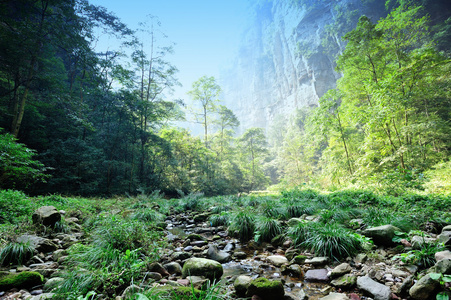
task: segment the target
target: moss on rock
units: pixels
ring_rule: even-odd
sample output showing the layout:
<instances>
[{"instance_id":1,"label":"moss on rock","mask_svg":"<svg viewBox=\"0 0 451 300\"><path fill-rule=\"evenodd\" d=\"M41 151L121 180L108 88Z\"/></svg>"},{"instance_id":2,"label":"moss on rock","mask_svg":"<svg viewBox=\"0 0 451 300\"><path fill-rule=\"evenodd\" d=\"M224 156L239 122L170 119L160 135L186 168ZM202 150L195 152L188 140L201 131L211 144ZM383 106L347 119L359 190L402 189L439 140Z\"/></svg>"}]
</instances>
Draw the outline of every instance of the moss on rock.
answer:
<instances>
[{"instance_id":1,"label":"moss on rock","mask_svg":"<svg viewBox=\"0 0 451 300\"><path fill-rule=\"evenodd\" d=\"M183 266L182 273L183 278L186 278L188 276L202 276L212 281L215 280L219 280L223 274L223 268L221 264L213 260L201 258L190 258L185 262Z\"/></svg>"},{"instance_id":2,"label":"moss on rock","mask_svg":"<svg viewBox=\"0 0 451 300\"><path fill-rule=\"evenodd\" d=\"M252 281L248 287L246 295L249 297L256 295L260 297L265 300L277 300L281 299L284 295L284 288L282 282L277 280L271 281L265 278L261 277Z\"/></svg>"},{"instance_id":3,"label":"moss on rock","mask_svg":"<svg viewBox=\"0 0 451 300\"><path fill-rule=\"evenodd\" d=\"M11 273L7 275L0 278L0 290L8 290L12 288L17 288L19 289L23 288L28 289L40 285L44 283L44 279L42 275L37 272L29 271L25 271L17 274Z\"/></svg>"},{"instance_id":4,"label":"moss on rock","mask_svg":"<svg viewBox=\"0 0 451 300\"><path fill-rule=\"evenodd\" d=\"M201 291L195 288L191 287L177 286L179 287L169 286L161 286L156 289L156 294L157 294L162 297L170 297L170 299L188 300L193 299L193 295L197 300L201 295Z\"/></svg>"}]
</instances>

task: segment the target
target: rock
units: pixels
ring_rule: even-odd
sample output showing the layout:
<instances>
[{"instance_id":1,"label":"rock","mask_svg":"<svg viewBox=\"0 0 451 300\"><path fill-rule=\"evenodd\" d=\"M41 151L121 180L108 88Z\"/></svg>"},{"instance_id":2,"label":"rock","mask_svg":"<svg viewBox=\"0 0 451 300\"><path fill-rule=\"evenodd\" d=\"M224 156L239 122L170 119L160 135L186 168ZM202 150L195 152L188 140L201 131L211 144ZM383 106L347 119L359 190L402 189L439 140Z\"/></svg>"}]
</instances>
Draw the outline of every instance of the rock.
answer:
<instances>
[{"instance_id":1,"label":"rock","mask_svg":"<svg viewBox=\"0 0 451 300\"><path fill-rule=\"evenodd\" d=\"M442 233L447 232L451 232L451 225L448 225L442 228Z\"/></svg>"},{"instance_id":2,"label":"rock","mask_svg":"<svg viewBox=\"0 0 451 300\"><path fill-rule=\"evenodd\" d=\"M190 246L197 247L201 247L207 245L207 242L205 241L194 241L190 243L192 245Z\"/></svg>"},{"instance_id":3,"label":"rock","mask_svg":"<svg viewBox=\"0 0 451 300\"><path fill-rule=\"evenodd\" d=\"M442 259L437 262L434 267L436 273L449 274L451 274L451 259Z\"/></svg>"},{"instance_id":4,"label":"rock","mask_svg":"<svg viewBox=\"0 0 451 300\"><path fill-rule=\"evenodd\" d=\"M285 235L281 234L279 235L278 235L271 239L271 245L273 245L277 247L282 245L285 240Z\"/></svg>"},{"instance_id":5,"label":"rock","mask_svg":"<svg viewBox=\"0 0 451 300\"><path fill-rule=\"evenodd\" d=\"M4 291L13 288L22 289L20 288L29 289L38 286L44 283L44 279L42 275L36 272L32 271L24 271L26 272L14 273L9 273L8 275L0 277L0 291Z\"/></svg>"},{"instance_id":6,"label":"rock","mask_svg":"<svg viewBox=\"0 0 451 300\"><path fill-rule=\"evenodd\" d=\"M286 267L282 265L281 270L283 274L287 274L293 277L302 277L303 273L303 271L299 264L292 264Z\"/></svg>"},{"instance_id":7,"label":"rock","mask_svg":"<svg viewBox=\"0 0 451 300\"><path fill-rule=\"evenodd\" d=\"M401 231L400 229L392 225L384 225L382 226L381 226L369 228L363 231L363 234L368 237L372 238L375 244L380 245L384 245L389 246L393 244L392 240L395 234L393 233L396 231Z\"/></svg>"},{"instance_id":8,"label":"rock","mask_svg":"<svg viewBox=\"0 0 451 300\"><path fill-rule=\"evenodd\" d=\"M54 261L57 261L62 257L66 255L67 255L67 251L66 251L62 249L57 249L59 250L55 250L52 254L52 257Z\"/></svg>"},{"instance_id":9,"label":"rock","mask_svg":"<svg viewBox=\"0 0 451 300\"><path fill-rule=\"evenodd\" d=\"M306 221L300 218L291 218L287 223L289 227L293 227L297 225L302 223L306 223Z\"/></svg>"},{"instance_id":10,"label":"rock","mask_svg":"<svg viewBox=\"0 0 451 300\"><path fill-rule=\"evenodd\" d=\"M54 295L54 293L45 293L38 295L34 296L28 300L41 300L52 299Z\"/></svg>"},{"instance_id":11,"label":"rock","mask_svg":"<svg viewBox=\"0 0 451 300\"><path fill-rule=\"evenodd\" d=\"M297 255L293 258L293 262L300 265L304 263L307 258L306 256L302 255Z\"/></svg>"},{"instance_id":12,"label":"rock","mask_svg":"<svg viewBox=\"0 0 451 300\"><path fill-rule=\"evenodd\" d=\"M335 287L340 288L347 289L351 288L356 285L357 277L354 275L348 274L346 274L342 276L331 281L330 284Z\"/></svg>"},{"instance_id":13,"label":"rock","mask_svg":"<svg viewBox=\"0 0 451 300\"><path fill-rule=\"evenodd\" d=\"M286 257L278 255L274 255L272 256L268 256L266 259L268 262L277 267L279 267L283 265L284 264L288 263L288 259Z\"/></svg>"},{"instance_id":14,"label":"rock","mask_svg":"<svg viewBox=\"0 0 451 300\"><path fill-rule=\"evenodd\" d=\"M430 244L434 243L436 239L424 237L416 235L412 237L411 242L413 249L419 250L422 249L425 243Z\"/></svg>"},{"instance_id":15,"label":"rock","mask_svg":"<svg viewBox=\"0 0 451 300\"><path fill-rule=\"evenodd\" d=\"M352 267L347 263L342 263L334 268L331 272L330 276L333 278L339 277L352 271Z\"/></svg>"},{"instance_id":16,"label":"rock","mask_svg":"<svg viewBox=\"0 0 451 300\"><path fill-rule=\"evenodd\" d=\"M174 260L178 260L182 261L191 257L192 256L191 253L187 252L174 252L171 256L172 259Z\"/></svg>"},{"instance_id":17,"label":"rock","mask_svg":"<svg viewBox=\"0 0 451 300\"><path fill-rule=\"evenodd\" d=\"M349 300L349 299L345 294L337 293L330 293L329 295L321 298L318 299L320 300Z\"/></svg>"},{"instance_id":18,"label":"rock","mask_svg":"<svg viewBox=\"0 0 451 300\"><path fill-rule=\"evenodd\" d=\"M305 262L307 264L311 264L315 266L319 266L327 264L327 263L329 259L328 257L315 257L311 259L306 259Z\"/></svg>"},{"instance_id":19,"label":"rock","mask_svg":"<svg viewBox=\"0 0 451 300\"><path fill-rule=\"evenodd\" d=\"M359 253L359 255L358 253L354 259L354 261L356 264L360 264L365 263L368 258L368 256L367 255L363 253Z\"/></svg>"},{"instance_id":20,"label":"rock","mask_svg":"<svg viewBox=\"0 0 451 300\"><path fill-rule=\"evenodd\" d=\"M238 252L234 252L233 256L237 259L246 259L247 255L246 253L241 251L236 251Z\"/></svg>"},{"instance_id":21,"label":"rock","mask_svg":"<svg viewBox=\"0 0 451 300\"><path fill-rule=\"evenodd\" d=\"M146 272L145 277L147 279L149 279L156 282L160 281L162 279L162 275L160 273L156 272Z\"/></svg>"},{"instance_id":22,"label":"rock","mask_svg":"<svg viewBox=\"0 0 451 300\"><path fill-rule=\"evenodd\" d=\"M390 299L391 291L389 287L379 283L373 280L369 277L368 276L364 276L362 277L358 277L357 282L357 287L361 290L362 290L371 295L374 299L375 300L388 300Z\"/></svg>"},{"instance_id":23,"label":"rock","mask_svg":"<svg viewBox=\"0 0 451 300\"><path fill-rule=\"evenodd\" d=\"M294 257L300 254L300 250L291 248L285 251L285 256L288 260L292 260Z\"/></svg>"},{"instance_id":24,"label":"rock","mask_svg":"<svg viewBox=\"0 0 451 300\"><path fill-rule=\"evenodd\" d=\"M428 299L440 286L439 282L430 278L429 274L428 274L424 276L419 280L410 288L409 293L409 294L413 299L420 300Z\"/></svg>"},{"instance_id":25,"label":"rock","mask_svg":"<svg viewBox=\"0 0 451 300\"><path fill-rule=\"evenodd\" d=\"M170 274L174 274L181 275L182 273L182 268L179 263L175 262L171 262L164 265L163 266Z\"/></svg>"},{"instance_id":26,"label":"rock","mask_svg":"<svg viewBox=\"0 0 451 300\"><path fill-rule=\"evenodd\" d=\"M228 253L224 251L220 251L216 245L210 245L210 246L207 253L207 257L220 263L224 263L230 261L231 259L231 255Z\"/></svg>"},{"instance_id":27,"label":"rock","mask_svg":"<svg viewBox=\"0 0 451 300\"><path fill-rule=\"evenodd\" d=\"M220 279L223 273L223 269L222 265L218 262L213 260L201 258L189 258L185 263L182 270L182 277L185 278L188 276L203 276L211 280L211 281Z\"/></svg>"},{"instance_id":28,"label":"rock","mask_svg":"<svg viewBox=\"0 0 451 300\"><path fill-rule=\"evenodd\" d=\"M445 251L443 251L435 253L435 258L437 262L444 259L451 259L451 251L447 250Z\"/></svg>"},{"instance_id":29,"label":"rock","mask_svg":"<svg viewBox=\"0 0 451 300\"><path fill-rule=\"evenodd\" d=\"M191 241L206 241L206 239L202 236L198 234L190 234L185 238Z\"/></svg>"},{"instance_id":30,"label":"rock","mask_svg":"<svg viewBox=\"0 0 451 300\"><path fill-rule=\"evenodd\" d=\"M157 262L153 262L149 267L148 271L152 272L156 272L162 275L162 277L165 277L170 275L166 269L159 263Z\"/></svg>"},{"instance_id":31,"label":"rock","mask_svg":"<svg viewBox=\"0 0 451 300\"><path fill-rule=\"evenodd\" d=\"M329 278L327 269L312 269L314 270L309 270L305 273L305 277L304 277L306 281L317 282L325 282L329 281Z\"/></svg>"},{"instance_id":32,"label":"rock","mask_svg":"<svg viewBox=\"0 0 451 300\"><path fill-rule=\"evenodd\" d=\"M303 289L297 290L298 289L294 290L285 294L285 296L284 300L308 300L308 296L306 295L304 290Z\"/></svg>"},{"instance_id":33,"label":"rock","mask_svg":"<svg viewBox=\"0 0 451 300\"><path fill-rule=\"evenodd\" d=\"M32 218L34 224L41 224L45 226L54 226L57 221L58 223L61 219L61 215L57 209L53 206L42 206L33 213Z\"/></svg>"},{"instance_id":34,"label":"rock","mask_svg":"<svg viewBox=\"0 0 451 300\"><path fill-rule=\"evenodd\" d=\"M409 289L413 286L414 282L414 276L412 275L406 278L399 287L397 291L397 294L403 297L406 297L409 293Z\"/></svg>"},{"instance_id":35,"label":"rock","mask_svg":"<svg viewBox=\"0 0 451 300\"><path fill-rule=\"evenodd\" d=\"M437 237L438 241L438 242L442 243L446 246L450 246L451 244L451 231L447 231L442 233Z\"/></svg>"},{"instance_id":36,"label":"rock","mask_svg":"<svg viewBox=\"0 0 451 300\"><path fill-rule=\"evenodd\" d=\"M279 300L283 297L285 292L282 282L278 280L271 281L263 277L261 277L252 281L249 285L246 293L247 297L251 297L255 295L260 297L266 300Z\"/></svg>"},{"instance_id":37,"label":"rock","mask_svg":"<svg viewBox=\"0 0 451 300\"><path fill-rule=\"evenodd\" d=\"M253 279L249 276L243 275L239 275L235 280L233 284L237 295L240 296L245 296L247 289L249 286L252 280Z\"/></svg>"},{"instance_id":38,"label":"rock","mask_svg":"<svg viewBox=\"0 0 451 300\"><path fill-rule=\"evenodd\" d=\"M64 283L64 278L58 277L54 277L45 282L43 289L44 291L49 292L53 290L53 289L58 287L63 281Z\"/></svg>"},{"instance_id":39,"label":"rock","mask_svg":"<svg viewBox=\"0 0 451 300\"><path fill-rule=\"evenodd\" d=\"M54 251L58 249L58 245L51 241L51 240L33 235L22 235L17 238L17 242L22 243L28 243L33 247L37 250L35 251L46 253Z\"/></svg>"},{"instance_id":40,"label":"rock","mask_svg":"<svg viewBox=\"0 0 451 300\"><path fill-rule=\"evenodd\" d=\"M199 223L204 222L209 219L210 215L210 213L201 213L203 214L199 214L195 216L194 217L193 219L195 223Z\"/></svg>"},{"instance_id":41,"label":"rock","mask_svg":"<svg viewBox=\"0 0 451 300\"><path fill-rule=\"evenodd\" d=\"M232 243L227 243L223 250L223 251L230 252L234 250L235 249L235 245Z\"/></svg>"},{"instance_id":42,"label":"rock","mask_svg":"<svg viewBox=\"0 0 451 300\"><path fill-rule=\"evenodd\" d=\"M142 288L136 285L132 284L133 285L128 286L123 292L121 296L123 298L127 298L125 299L131 298L133 294L140 292L143 290Z\"/></svg>"},{"instance_id":43,"label":"rock","mask_svg":"<svg viewBox=\"0 0 451 300\"><path fill-rule=\"evenodd\" d=\"M197 276L188 276L187 279L189 282L188 281L188 286L191 284L194 288L202 290L206 290L205 289L208 285L208 280L203 277Z\"/></svg>"},{"instance_id":44,"label":"rock","mask_svg":"<svg viewBox=\"0 0 451 300\"><path fill-rule=\"evenodd\" d=\"M182 286L179 283L177 286L173 286L169 284L169 281L168 284L164 286L157 286L154 290L155 294L159 296L162 299L200 299L200 297L201 291L192 287L188 287Z\"/></svg>"}]
</instances>

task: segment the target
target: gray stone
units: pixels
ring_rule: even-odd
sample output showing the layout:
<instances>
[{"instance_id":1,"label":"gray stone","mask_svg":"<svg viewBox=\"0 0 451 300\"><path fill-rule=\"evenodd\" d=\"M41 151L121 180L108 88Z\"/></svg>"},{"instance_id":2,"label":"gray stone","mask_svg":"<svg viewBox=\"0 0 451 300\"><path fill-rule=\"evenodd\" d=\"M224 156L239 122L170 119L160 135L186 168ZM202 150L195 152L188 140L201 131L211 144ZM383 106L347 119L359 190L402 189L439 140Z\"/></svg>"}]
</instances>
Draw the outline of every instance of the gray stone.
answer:
<instances>
[{"instance_id":1,"label":"gray stone","mask_svg":"<svg viewBox=\"0 0 451 300\"><path fill-rule=\"evenodd\" d=\"M331 278L334 278L339 277L343 275L351 272L352 271L352 267L347 263L342 263L334 268L331 272Z\"/></svg>"},{"instance_id":2,"label":"gray stone","mask_svg":"<svg viewBox=\"0 0 451 300\"><path fill-rule=\"evenodd\" d=\"M435 258L437 262L444 259L451 259L451 251L447 250L445 251L443 251L435 253Z\"/></svg>"},{"instance_id":3,"label":"gray stone","mask_svg":"<svg viewBox=\"0 0 451 300\"><path fill-rule=\"evenodd\" d=\"M436 263L434 267L436 273L449 274L451 274L451 259L442 259Z\"/></svg>"},{"instance_id":4,"label":"gray stone","mask_svg":"<svg viewBox=\"0 0 451 300\"><path fill-rule=\"evenodd\" d=\"M210 245L210 246L207 253L207 257L220 263L225 263L231 260L231 255L228 253L224 251L220 251L216 245Z\"/></svg>"},{"instance_id":5,"label":"gray stone","mask_svg":"<svg viewBox=\"0 0 451 300\"><path fill-rule=\"evenodd\" d=\"M277 267L279 267L287 263L288 263L288 259L286 257L278 255L274 255L272 256L268 256L266 259L268 262Z\"/></svg>"},{"instance_id":6,"label":"gray stone","mask_svg":"<svg viewBox=\"0 0 451 300\"><path fill-rule=\"evenodd\" d=\"M293 227L299 224L303 223L307 223L308 222L300 218L292 218L287 222L288 226Z\"/></svg>"},{"instance_id":7,"label":"gray stone","mask_svg":"<svg viewBox=\"0 0 451 300\"><path fill-rule=\"evenodd\" d=\"M172 259L175 260L184 260L190 258L192 256L191 253L185 252L174 252L171 256Z\"/></svg>"},{"instance_id":8,"label":"gray stone","mask_svg":"<svg viewBox=\"0 0 451 300\"><path fill-rule=\"evenodd\" d=\"M417 236L413 236L411 240L412 248L418 250L419 250L423 247L425 243L430 244L434 243L436 240L432 238L429 238L416 235Z\"/></svg>"},{"instance_id":9,"label":"gray stone","mask_svg":"<svg viewBox=\"0 0 451 300\"><path fill-rule=\"evenodd\" d=\"M305 277L303 278L307 281L314 282L325 282L329 281L329 278L327 269L312 269L314 270L309 270L305 273Z\"/></svg>"},{"instance_id":10,"label":"gray stone","mask_svg":"<svg viewBox=\"0 0 451 300\"><path fill-rule=\"evenodd\" d=\"M17 242L24 243L28 243L33 247L37 250L35 251L46 253L54 251L58 249L58 245L57 245L50 240L45 238L39 237L32 235L22 235L17 238Z\"/></svg>"},{"instance_id":11,"label":"gray stone","mask_svg":"<svg viewBox=\"0 0 451 300\"><path fill-rule=\"evenodd\" d=\"M395 234L393 233L396 231L401 231L400 229L392 225L383 225L381 226L369 228L363 231L363 234L368 237L372 238L375 244L380 245L388 245L388 246L393 244L392 240Z\"/></svg>"},{"instance_id":12,"label":"gray stone","mask_svg":"<svg viewBox=\"0 0 451 300\"><path fill-rule=\"evenodd\" d=\"M211 281L215 280L219 280L223 274L223 269L222 265L218 262L213 260L201 258L189 258L184 264L182 271L182 277L185 278L188 276L203 276L211 280Z\"/></svg>"},{"instance_id":13,"label":"gray stone","mask_svg":"<svg viewBox=\"0 0 451 300\"><path fill-rule=\"evenodd\" d=\"M146 272L145 276L147 280L148 279L149 279L153 281L157 281L156 282L161 280L162 279L162 275L160 273L156 272Z\"/></svg>"},{"instance_id":14,"label":"gray stone","mask_svg":"<svg viewBox=\"0 0 451 300\"><path fill-rule=\"evenodd\" d=\"M174 274L181 275L182 273L182 268L179 263L175 262L172 262L168 263L163 266L170 274Z\"/></svg>"},{"instance_id":15,"label":"gray stone","mask_svg":"<svg viewBox=\"0 0 451 300\"><path fill-rule=\"evenodd\" d=\"M363 253L359 253L359 255L358 253L354 259L354 262L357 264L365 263L368 258L368 256L367 255Z\"/></svg>"},{"instance_id":16,"label":"gray stone","mask_svg":"<svg viewBox=\"0 0 451 300\"><path fill-rule=\"evenodd\" d=\"M284 300L308 300L308 297L303 289L297 290L298 289L294 290L285 294L285 296Z\"/></svg>"},{"instance_id":17,"label":"gray stone","mask_svg":"<svg viewBox=\"0 0 451 300\"><path fill-rule=\"evenodd\" d=\"M61 219L61 215L57 209L53 206L43 206L39 208L33 213L32 218L34 224L41 224L45 226L54 226L56 222L60 221Z\"/></svg>"},{"instance_id":18,"label":"gray stone","mask_svg":"<svg viewBox=\"0 0 451 300\"><path fill-rule=\"evenodd\" d=\"M451 225L448 225L442 228L442 233L447 232L451 232Z\"/></svg>"},{"instance_id":19,"label":"gray stone","mask_svg":"<svg viewBox=\"0 0 451 300\"><path fill-rule=\"evenodd\" d=\"M324 297L318 299L321 300L349 300L349 299L345 294L337 293L330 293L330 294Z\"/></svg>"},{"instance_id":20,"label":"gray stone","mask_svg":"<svg viewBox=\"0 0 451 300\"><path fill-rule=\"evenodd\" d=\"M413 286L414 282L414 276L412 275L406 278L399 287L396 293L403 297L406 297L409 293L409 289Z\"/></svg>"},{"instance_id":21,"label":"gray stone","mask_svg":"<svg viewBox=\"0 0 451 300\"><path fill-rule=\"evenodd\" d=\"M45 293L38 295L34 296L28 300L41 300L52 299L52 298L54 295L54 293Z\"/></svg>"},{"instance_id":22,"label":"gray stone","mask_svg":"<svg viewBox=\"0 0 451 300\"><path fill-rule=\"evenodd\" d=\"M130 297L134 294L142 291L143 290L142 288L138 286L133 284L133 285L128 286L123 292L121 296L122 298L126 298Z\"/></svg>"},{"instance_id":23,"label":"gray stone","mask_svg":"<svg viewBox=\"0 0 451 300\"><path fill-rule=\"evenodd\" d=\"M44 285L43 290L47 292L49 292L58 287L63 281L64 283L64 278L59 277L55 277L48 280L47 281Z\"/></svg>"},{"instance_id":24,"label":"gray stone","mask_svg":"<svg viewBox=\"0 0 451 300\"><path fill-rule=\"evenodd\" d=\"M409 293L409 294L413 299L420 300L428 299L439 287L440 286L439 282L430 278L429 274L428 274L424 276L419 280L410 288Z\"/></svg>"},{"instance_id":25,"label":"gray stone","mask_svg":"<svg viewBox=\"0 0 451 300\"><path fill-rule=\"evenodd\" d=\"M447 231L442 233L437 237L438 241L439 242L445 244L445 246L447 246L451 245L451 231Z\"/></svg>"},{"instance_id":26,"label":"gray stone","mask_svg":"<svg viewBox=\"0 0 451 300\"><path fill-rule=\"evenodd\" d=\"M235 280L233 284L237 295L240 296L245 296L247 289L250 284L252 280L253 279L249 276L243 275L239 275Z\"/></svg>"},{"instance_id":27,"label":"gray stone","mask_svg":"<svg viewBox=\"0 0 451 300\"><path fill-rule=\"evenodd\" d=\"M331 281L331 285L338 288L348 289L356 285L357 277L354 275L348 274L346 274L342 276Z\"/></svg>"},{"instance_id":28,"label":"gray stone","mask_svg":"<svg viewBox=\"0 0 451 300\"><path fill-rule=\"evenodd\" d=\"M244 259L248 256L247 255L246 253L241 251L236 251L238 252L234 252L233 256L237 259Z\"/></svg>"},{"instance_id":29,"label":"gray stone","mask_svg":"<svg viewBox=\"0 0 451 300\"><path fill-rule=\"evenodd\" d=\"M311 264L315 266L322 265L326 265L329 260L329 258L327 257L315 257L311 259L306 259L305 262L307 264Z\"/></svg>"},{"instance_id":30,"label":"gray stone","mask_svg":"<svg viewBox=\"0 0 451 300\"><path fill-rule=\"evenodd\" d=\"M364 277L359 277L357 280L357 287L367 293L371 295L374 299L375 300L389 300L390 298L391 292L389 287L379 283L373 280L370 277L366 276L362 276Z\"/></svg>"},{"instance_id":31,"label":"gray stone","mask_svg":"<svg viewBox=\"0 0 451 300\"><path fill-rule=\"evenodd\" d=\"M282 265L281 270L283 274L287 274L293 277L301 277L303 274L302 268L297 264L292 264L286 267Z\"/></svg>"}]
</instances>

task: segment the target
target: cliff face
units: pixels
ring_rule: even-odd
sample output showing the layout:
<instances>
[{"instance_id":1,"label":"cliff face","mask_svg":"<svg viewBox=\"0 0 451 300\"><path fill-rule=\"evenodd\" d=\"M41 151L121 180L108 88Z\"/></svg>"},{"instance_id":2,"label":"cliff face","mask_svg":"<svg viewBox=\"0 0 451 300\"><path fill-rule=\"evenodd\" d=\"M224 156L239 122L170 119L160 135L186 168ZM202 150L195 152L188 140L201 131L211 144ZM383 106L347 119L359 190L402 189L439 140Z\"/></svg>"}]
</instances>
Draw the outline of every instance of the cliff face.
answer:
<instances>
[{"instance_id":1,"label":"cliff face","mask_svg":"<svg viewBox=\"0 0 451 300\"><path fill-rule=\"evenodd\" d=\"M241 122L241 130L252 127L268 128L277 115L287 117L297 108L316 105L320 97L328 90L335 87L336 80L341 76L335 70L334 58L345 47L340 37L355 26L360 15L365 14L375 21L384 14L383 5L373 3L382 1L344 0L318 0L303 1L275 0L273 1L262 1L254 7L253 23L244 34L240 52L232 68L223 73L220 79L224 92L224 99L226 106L233 110ZM299 2L311 2L307 5L298 4Z\"/></svg>"}]
</instances>

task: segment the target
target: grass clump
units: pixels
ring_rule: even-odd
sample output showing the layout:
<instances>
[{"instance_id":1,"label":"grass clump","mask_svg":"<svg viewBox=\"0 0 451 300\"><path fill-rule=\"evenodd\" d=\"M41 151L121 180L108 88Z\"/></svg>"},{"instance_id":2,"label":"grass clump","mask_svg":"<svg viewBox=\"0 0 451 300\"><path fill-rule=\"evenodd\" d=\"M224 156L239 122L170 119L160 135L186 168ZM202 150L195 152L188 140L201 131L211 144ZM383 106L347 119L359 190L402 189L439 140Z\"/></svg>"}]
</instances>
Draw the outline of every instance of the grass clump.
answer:
<instances>
[{"instance_id":1,"label":"grass clump","mask_svg":"<svg viewBox=\"0 0 451 300\"><path fill-rule=\"evenodd\" d=\"M22 265L31 258L34 254L35 249L30 243L14 242L10 242L1 249L0 254L0 266L18 265Z\"/></svg>"},{"instance_id":2,"label":"grass clump","mask_svg":"<svg viewBox=\"0 0 451 300\"><path fill-rule=\"evenodd\" d=\"M336 260L350 256L352 256L362 249L362 245L361 240L358 235L346 229L338 224L332 223L323 224L321 223L312 222L308 223L301 223L289 229L288 234L291 238L296 246L301 248L310 250L321 256L327 256Z\"/></svg>"},{"instance_id":3,"label":"grass clump","mask_svg":"<svg viewBox=\"0 0 451 300\"><path fill-rule=\"evenodd\" d=\"M232 219L229 227L229 231L242 242L246 242L252 239L254 234L255 228L255 219L254 215L251 211L247 210L237 212Z\"/></svg>"},{"instance_id":4,"label":"grass clump","mask_svg":"<svg viewBox=\"0 0 451 300\"><path fill-rule=\"evenodd\" d=\"M33 204L29 198L22 192L13 190L0 190L0 224L9 223L17 223L23 221L30 216L33 210Z\"/></svg>"},{"instance_id":5,"label":"grass clump","mask_svg":"<svg viewBox=\"0 0 451 300\"><path fill-rule=\"evenodd\" d=\"M257 239L262 242L269 242L275 237L281 234L282 234L283 230L281 225L279 221L269 217L264 216L257 218L256 225L256 239Z\"/></svg>"}]
</instances>

